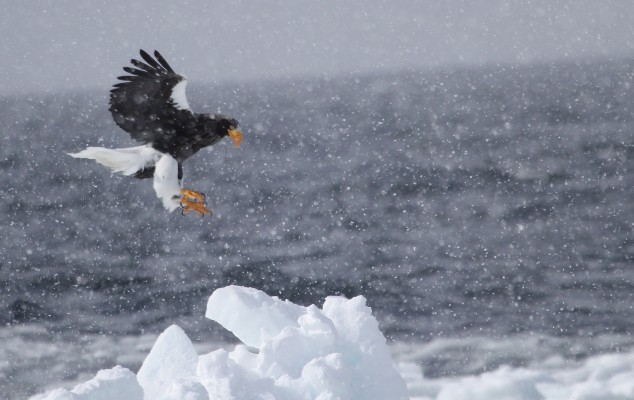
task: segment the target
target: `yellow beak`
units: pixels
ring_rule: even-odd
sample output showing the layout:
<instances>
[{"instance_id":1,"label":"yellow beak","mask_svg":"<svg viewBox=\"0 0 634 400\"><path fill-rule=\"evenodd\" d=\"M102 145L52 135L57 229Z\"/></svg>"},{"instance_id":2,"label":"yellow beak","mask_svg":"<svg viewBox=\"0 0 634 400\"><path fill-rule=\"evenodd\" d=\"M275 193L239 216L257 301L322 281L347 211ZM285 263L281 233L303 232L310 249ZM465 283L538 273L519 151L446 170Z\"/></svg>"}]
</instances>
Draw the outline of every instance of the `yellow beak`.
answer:
<instances>
[{"instance_id":1,"label":"yellow beak","mask_svg":"<svg viewBox=\"0 0 634 400\"><path fill-rule=\"evenodd\" d=\"M241 131L240 131L236 129L230 129L228 132L229 135L233 141L233 142L236 147L240 147L242 140L242 136Z\"/></svg>"}]
</instances>

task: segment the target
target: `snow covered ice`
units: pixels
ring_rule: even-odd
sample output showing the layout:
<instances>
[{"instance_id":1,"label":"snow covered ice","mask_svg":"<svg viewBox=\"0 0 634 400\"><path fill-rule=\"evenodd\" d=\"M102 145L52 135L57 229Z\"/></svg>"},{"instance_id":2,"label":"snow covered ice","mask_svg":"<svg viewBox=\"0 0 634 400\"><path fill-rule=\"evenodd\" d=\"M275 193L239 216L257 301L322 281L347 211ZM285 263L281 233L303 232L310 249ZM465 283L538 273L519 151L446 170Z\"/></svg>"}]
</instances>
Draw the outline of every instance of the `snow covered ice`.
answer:
<instances>
[{"instance_id":1,"label":"snow covered ice","mask_svg":"<svg viewBox=\"0 0 634 400\"><path fill-rule=\"evenodd\" d=\"M232 351L221 349L199 356L184 331L176 325L170 326L159 336L136 376L129 370L120 366L100 371L92 380L76 386L72 390L58 389L43 395L34 396L32 400L104 400L108 399L147 400L190 400L317 399L321 400L350 399L379 400L408 398L406 384L395 368L384 337L362 295L348 300L342 297L328 297L321 309L313 305L304 307L269 296L259 290L237 286L229 286L216 290L209 299L206 316L216 321L232 332L243 342Z\"/></svg>"},{"instance_id":2,"label":"snow covered ice","mask_svg":"<svg viewBox=\"0 0 634 400\"><path fill-rule=\"evenodd\" d=\"M603 355L591 358L576 366L564 369L554 368L531 369L503 367L497 370L476 376L431 380L421 379L419 369L412 365L401 365L400 369L407 381L412 400L587 400L619 400L634 399L634 353Z\"/></svg>"},{"instance_id":3,"label":"snow covered ice","mask_svg":"<svg viewBox=\"0 0 634 400\"><path fill-rule=\"evenodd\" d=\"M433 379L425 379L418 364L403 359L395 369L384 338L362 295L348 300L342 297L328 297L321 309L313 305L304 307L269 296L259 290L237 286L229 286L216 290L208 300L206 316L216 321L235 334L243 342L230 351L219 349L199 356L188 337L180 327L172 325L159 336L136 375L128 369L120 366L98 372L94 378L69 390L57 389L45 394L34 396L30 400L110 400L115 399L138 400L294 400L301 399L332 400L336 399L395 400L409 398L413 400L613 400L634 399L634 353L600 355L574 365L563 366L553 360L550 368L546 365L536 368L517 368L505 367L478 375Z\"/></svg>"}]
</instances>

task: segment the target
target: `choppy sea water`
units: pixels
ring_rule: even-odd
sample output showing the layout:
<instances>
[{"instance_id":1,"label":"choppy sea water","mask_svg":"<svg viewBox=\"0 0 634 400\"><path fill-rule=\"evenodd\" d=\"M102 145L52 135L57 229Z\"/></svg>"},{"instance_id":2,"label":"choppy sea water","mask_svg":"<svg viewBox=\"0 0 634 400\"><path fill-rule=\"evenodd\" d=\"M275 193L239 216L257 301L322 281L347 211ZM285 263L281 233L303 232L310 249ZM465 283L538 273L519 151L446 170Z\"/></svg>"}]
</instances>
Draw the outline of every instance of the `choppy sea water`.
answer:
<instances>
[{"instance_id":1,"label":"choppy sea water","mask_svg":"<svg viewBox=\"0 0 634 400\"><path fill-rule=\"evenodd\" d=\"M0 334L0 386L17 399L63 380L78 380L116 362L137 365L152 339L170 324L177 323L203 346L232 338L203 316L207 296L217 287L233 284L252 286L301 304L321 303L326 295L365 296L398 355L416 363L429 378L478 373L504 366L531 366L555 356L575 361L600 353L630 351L634 308L634 207L631 201L634 184L633 61L423 72L211 86L191 85L187 94L194 110L227 113L241 121L245 140L238 150L228 140L200 153L185 164L185 186L206 192L213 218L165 213L148 182L110 174L104 167L64 155L90 145L121 147L136 145L113 124L107 110L107 91L7 97L1 99L0 193L2 200L0 260Z\"/></svg>"}]
</instances>

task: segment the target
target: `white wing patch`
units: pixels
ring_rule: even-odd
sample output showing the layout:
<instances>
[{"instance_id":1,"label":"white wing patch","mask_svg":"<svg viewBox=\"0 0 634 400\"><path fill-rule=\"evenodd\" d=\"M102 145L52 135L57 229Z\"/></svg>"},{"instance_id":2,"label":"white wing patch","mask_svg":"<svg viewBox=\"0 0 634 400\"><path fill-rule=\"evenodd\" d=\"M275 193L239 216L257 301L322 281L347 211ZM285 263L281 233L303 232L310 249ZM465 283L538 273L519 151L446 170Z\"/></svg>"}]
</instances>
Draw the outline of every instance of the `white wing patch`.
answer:
<instances>
[{"instance_id":1,"label":"white wing patch","mask_svg":"<svg viewBox=\"0 0 634 400\"><path fill-rule=\"evenodd\" d=\"M186 90L187 80L183 78L183 80L176 84L173 89L170 98L178 110L185 110L192 111L188 103L186 96Z\"/></svg>"},{"instance_id":2,"label":"white wing patch","mask_svg":"<svg viewBox=\"0 0 634 400\"><path fill-rule=\"evenodd\" d=\"M158 198L162 200L164 206L167 210L172 211L179 207L181 195L181 188L180 183L178 180L178 161L168 154L164 154L155 166L153 187Z\"/></svg>"}]
</instances>

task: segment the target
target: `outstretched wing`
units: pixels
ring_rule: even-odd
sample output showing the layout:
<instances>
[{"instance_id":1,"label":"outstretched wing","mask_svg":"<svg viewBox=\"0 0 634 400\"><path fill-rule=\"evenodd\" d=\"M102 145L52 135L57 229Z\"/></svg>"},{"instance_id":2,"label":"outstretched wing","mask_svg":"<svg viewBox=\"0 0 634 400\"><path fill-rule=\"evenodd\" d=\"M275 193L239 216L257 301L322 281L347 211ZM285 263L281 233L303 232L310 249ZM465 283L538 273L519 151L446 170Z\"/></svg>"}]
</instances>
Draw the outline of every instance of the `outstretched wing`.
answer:
<instances>
[{"instance_id":1,"label":"outstretched wing","mask_svg":"<svg viewBox=\"0 0 634 400\"><path fill-rule=\"evenodd\" d=\"M116 124L131 135L133 139L146 143L158 144L172 142L180 132L186 131L186 127L195 123L195 118L189 106L185 95L186 79L174 71L158 51L153 52L156 60L143 50L139 52L145 62L132 59L131 63L136 68L126 67L122 68L130 75L117 77L123 82L115 84L110 96L110 110Z\"/></svg>"}]
</instances>

